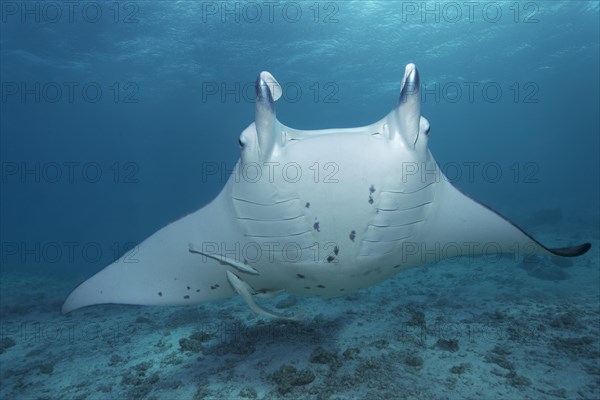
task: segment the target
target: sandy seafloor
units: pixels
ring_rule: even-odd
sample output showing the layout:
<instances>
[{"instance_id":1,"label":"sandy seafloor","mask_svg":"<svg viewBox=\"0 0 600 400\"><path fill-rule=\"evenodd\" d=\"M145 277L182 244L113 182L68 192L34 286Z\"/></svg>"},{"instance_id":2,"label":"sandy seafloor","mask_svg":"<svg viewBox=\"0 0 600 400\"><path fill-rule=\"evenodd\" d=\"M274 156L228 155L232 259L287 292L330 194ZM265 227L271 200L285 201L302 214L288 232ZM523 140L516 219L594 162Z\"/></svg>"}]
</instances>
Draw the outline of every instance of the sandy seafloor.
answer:
<instances>
[{"instance_id":1,"label":"sandy seafloor","mask_svg":"<svg viewBox=\"0 0 600 400\"><path fill-rule=\"evenodd\" d=\"M298 298L285 295L259 301L268 308L305 311L305 319L298 323L265 319L253 315L240 298L209 304L184 307L154 307L111 305L89 307L64 316L59 311L63 300L82 278L62 277L50 269L42 271L3 266L1 280L0 399L277 399L340 399L344 398L409 399L600 399L600 298L599 225L597 220L535 226L529 231L549 246L592 241L592 251L567 263L548 258L526 263L507 256L499 260L476 258L441 262L405 271L376 287L336 299Z\"/></svg>"}]
</instances>

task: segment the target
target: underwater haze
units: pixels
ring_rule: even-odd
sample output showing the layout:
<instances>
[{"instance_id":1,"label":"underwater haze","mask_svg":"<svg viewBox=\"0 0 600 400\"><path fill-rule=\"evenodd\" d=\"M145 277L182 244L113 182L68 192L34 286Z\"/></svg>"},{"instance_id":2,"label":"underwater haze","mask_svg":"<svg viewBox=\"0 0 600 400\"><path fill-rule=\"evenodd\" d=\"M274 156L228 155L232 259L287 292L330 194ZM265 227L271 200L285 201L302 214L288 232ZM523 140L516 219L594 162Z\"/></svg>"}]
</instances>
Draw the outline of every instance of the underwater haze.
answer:
<instances>
[{"instance_id":1,"label":"underwater haze","mask_svg":"<svg viewBox=\"0 0 600 400\"><path fill-rule=\"evenodd\" d=\"M0 398L180 399L505 398L600 398L600 252L600 2L594 1L183 1L1 1L0 6L0 320ZM284 295L259 301L280 310L303 310L305 317L298 323L255 316L239 296L218 302L184 307L98 305L61 316L60 309L67 295L79 284L166 225L208 204L219 194L240 156L239 134L255 119L255 81L260 71L270 71L284 90L277 104L277 118L285 125L299 129L347 128L368 125L382 118L397 104L406 64L416 63L420 74L421 113L431 124L429 148L447 178L466 194L489 206L553 248L591 242L592 250L577 259L504 257L445 260L408 270L377 286L335 299L307 298Z\"/></svg>"}]
</instances>

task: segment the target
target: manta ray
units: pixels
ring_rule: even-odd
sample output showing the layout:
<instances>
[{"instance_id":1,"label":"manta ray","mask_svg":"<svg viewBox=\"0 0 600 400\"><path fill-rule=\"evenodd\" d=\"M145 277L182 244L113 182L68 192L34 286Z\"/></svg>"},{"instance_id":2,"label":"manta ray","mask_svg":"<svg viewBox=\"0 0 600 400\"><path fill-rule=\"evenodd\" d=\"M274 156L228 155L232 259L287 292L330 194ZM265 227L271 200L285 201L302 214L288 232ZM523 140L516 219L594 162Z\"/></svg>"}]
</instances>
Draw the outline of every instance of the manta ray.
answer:
<instances>
[{"instance_id":1,"label":"manta ray","mask_svg":"<svg viewBox=\"0 0 600 400\"><path fill-rule=\"evenodd\" d=\"M382 119L367 126L340 129L298 130L282 124L276 117L275 103L282 95L282 88L270 73L262 71L256 81L255 121L239 135L240 158L220 194L206 206L159 230L136 247L77 287L67 298L62 308L63 314L90 305L108 303L181 306L219 300L239 294L256 314L277 318L299 319L303 314L277 313L260 306L256 298L284 292L293 295L331 297L343 295L378 284L403 270L450 257L494 253L538 254L571 257L582 255L590 249L590 243L569 247L548 248L499 214L462 193L445 177L428 148L431 124L420 114L419 72L413 63L405 67L398 104Z\"/></svg>"}]
</instances>

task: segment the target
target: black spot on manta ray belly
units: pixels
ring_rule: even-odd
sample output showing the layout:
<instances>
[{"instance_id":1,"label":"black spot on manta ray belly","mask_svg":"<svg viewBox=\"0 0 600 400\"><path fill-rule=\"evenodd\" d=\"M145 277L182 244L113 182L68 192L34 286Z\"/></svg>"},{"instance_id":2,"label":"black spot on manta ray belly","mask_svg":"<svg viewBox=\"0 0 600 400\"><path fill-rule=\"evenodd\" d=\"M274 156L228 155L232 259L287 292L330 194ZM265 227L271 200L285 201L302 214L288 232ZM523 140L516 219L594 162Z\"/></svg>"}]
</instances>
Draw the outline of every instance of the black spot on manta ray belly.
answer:
<instances>
[{"instance_id":1,"label":"black spot on manta ray belly","mask_svg":"<svg viewBox=\"0 0 600 400\"><path fill-rule=\"evenodd\" d=\"M354 230L352 230L349 236L350 240L354 242L356 237L356 231Z\"/></svg>"},{"instance_id":2,"label":"black spot on manta ray belly","mask_svg":"<svg viewBox=\"0 0 600 400\"><path fill-rule=\"evenodd\" d=\"M304 275L300 274L296 274L296 275L299 279L303 279L306 277Z\"/></svg>"},{"instance_id":3,"label":"black spot on manta ray belly","mask_svg":"<svg viewBox=\"0 0 600 400\"><path fill-rule=\"evenodd\" d=\"M310 204L308 201L305 206L307 208L311 207L310 206Z\"/></svg>"},{"instance_id":4,"label":"black spot on manta ray belly","mask_svg":"<svg viewBox=\"0 0 600 400\"><path fill-rule=\"evenodd\" d=\"M313 224L313 228L318 232L320 232L319 222L317 221Z\"/></svg>"},{"instance_id":5,"label":"black spot on manta ray belly","mask_svg":"<svg viewBox=\"0 0 600 400\"><path fill-rule=\"evenodd\" d=\"M158 292L158 296L161 296L161 298L163 294L162 293L162 292Z\"/></svg>"},{"instance_id":6,"label":"black spot on manta ray belly","mask_svg":"<svg viewBox=\"0 0 600 400\"><path fill-rule=\"evenodd\" d=\"M340 247L336 246L334 248L334 254L337 256L339 252L339 248Z\"/></svg>"},{"instance_id":7,"label":"black spot on manta ray belly","mask_svg":"<svg viewBox=\"0 0 600 400\"><path fill-rule=\"evenodd\" d=\"M369 201L368 199L369 204L373 204L374 202L372 195L376 190L374 186L375 185L371 185L369 189Z\"/></svg>"},{"instance_id":8,"label":"black spot on manta ray belly","mask_svg":"<svg viewBox=\"0 0 600 400\"><path fill-rule=\"evenodd\" d=\"M217 284L213 285L210 287L212 290L218 289L216 288L219 288L219 285Z\"/></svg>"},{"instance_id":9,"label":"black spot on manta ray belly","mask_svg":"<svg viewBox=\"0 0 600 400\"><path fill-rule=\"evenodd\" d=\"M328 256L326 260L327 260L328 263L330 263L336 258L333 256Z\"/></svg>"},{"instance_id":10,"label":"black spot on manta ray belly","mask_svg":"<svg viewBox=\"0 0 600 400\"><path fill-rule=\"evenodd\" d=\"M191 297L189 295L185 295L184 298L184 299L188 299Z\"/></svg>"},{"instance_id":11,"label":"black spot on manta ray belly","mask_svg":"<svg viewBox=\"0 0 600 400\"><path fill-rule=\"evenodd\" d=\"M326 288L326 286L322 285L317 285L318 288Z\"/></svg>"}]
</instances>

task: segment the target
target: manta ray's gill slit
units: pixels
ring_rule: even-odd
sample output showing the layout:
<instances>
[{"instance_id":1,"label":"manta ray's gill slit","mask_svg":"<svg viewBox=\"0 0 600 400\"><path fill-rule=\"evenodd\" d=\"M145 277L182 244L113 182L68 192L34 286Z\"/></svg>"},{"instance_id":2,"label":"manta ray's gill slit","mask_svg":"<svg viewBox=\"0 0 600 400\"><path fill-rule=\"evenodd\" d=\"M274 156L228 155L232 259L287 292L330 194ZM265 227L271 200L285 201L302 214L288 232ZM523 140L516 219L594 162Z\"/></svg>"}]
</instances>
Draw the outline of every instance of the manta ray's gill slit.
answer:
<instances>
[{"instance_id":1,"label":"manta ray's gill slit","mask_svg":"<svg viewBox=\"0 0 600 400\"><path fill-rule=\"evenodd\" d=\"M270 203L262 203L246 199L244 199L236 197L232 197L232 201L233 200L241 202L248 203L259 206L263 206L267 207L274 206L300 200L299 198L292 198L284 200L275 201Z\"/></svg>"},{"instance_id":2,"label":"manta ray's gill slit","mask_svg":"<svg viewBox=\"0 0 600 400\"><path fill-rule=\"evenodd\" d=\"M375 227L369 227L365 236L364 240L366 243L373 242L397 242L401 240L404 240L413 236L414 226L403 226L399 227L391 227L387 228Z\"/></svg>"},{"instance_id":3,"label":"manta ray's gill slit","mask_svg":"<svg viewBox=\"0 0 600 400\"><path fill-rule=\"evenodd\" d=\"M298 198L285 201L273 203L274 204L264 204L250 201L234 200L233 205L238 220L245 220L244 222L252 223L254 221L284 221L293 222L292 220L304 217L301 204Z\"/></svg>"},{"instance_id":4,"label":"manta ray's gill slit","mask_svg":"<svg viewBox=\"0 0 600 400\"><path fill-rule=\"evenodd\" d=\"M410 193L391 191L383 191L380 195L380 199L378 207L384 214L383 218L391 218L392 215L396 214L395 218L407 218L406 216L402 216L402 213L407 213L412 211L424 214L426 214L425 207L433 203L434 198L434 194L433 190L427 190L425 191L414 191Z\"/></svg>"},{"instance_id":5,"label":"manta ray's gill slit","mask_svg":"<svg viewBox=\"0 0 600 400\"><path fill-rule=\"evenodd\" d=\"M246 234L247 237L266 238L279 238L294 237L303 235L311 232L309 229L308 231L304 231L302 232L284 235L259 235L248 233L250 234Z\"/></svg>"},{"instance_id":6,"label":"manta ray's gill slit","mask_svg":"<svg viewBox=\"0 0 600 400\"><path fill-rule=\"evenodd\" d=\"M373 246L363 246L359 252L358 257L378 257L385 256L394 252L395 246L388 243L383 243L379 242L377 243L373 243ZM382 244L387 246L381 246Z\"/></svg>"},{"instance_id":7,"label":"manta ray's gill slit","mask_svg":"<svg viewBox=\"0 0 600 400\"><path fill-rule=\"evenodd\" d=\"M246 221L253 221L264 222L268 221L271 222L275 222L282 221L287 222L301 218L305 216L300 214L300 215L290 217L280 218L268 220L255 218L245 217L235 217L239 220Z\"/></svg>"},{"instance_id":8,"label":"manta ray's gill slit","mask_svg":"<svg viewBox=\"0 0 600 400\"><path fill-rule=\"evenodd\" d=\"M365 239L364 242L371 243L393 243L397 244L399 242L403 240L409 239L412 236L407 236L403 237L400 237L395 239L385 240L373 240Z\"/></svg>"},{"instance_id":9,"label":"manta ray's gill slit","mask_svg":"<svg viewBox=\"0 0 600 400\"><path fill-rule=\"evenodd\" d=\"M379 202L378 207L379 209L396 211L393 209L398 209L398 211L405 210L409 210L414 208L418 208L425 205L433 201L433 196L411 195L402 195L386 193L381 193L379 198Z\"/></svg>"},{"instance_id":10,"label":"manta ray's gill slit","mask_svg":"<svg viewBox=\"0 0 600 400\"><path fill-rule=\"evenodd\" d=\"M286 232L293 228L297 231L300 227L308 229L310 225L307 218L302 215L294 218L272 219L269 220L257 219L237 218L239 223L246 227L261 231L277 231Z\"/></svg>"},{"instance_id":11,"label":"manta ray's gill slit","mask_svg":"<svg viewBox=\"0 0 600 400\"><path fill-rule=\"evenodd\" d=\"M384 212L398 212L414 210L414 209L422 207L429 205L433 203L433 201L426 201L426 202L408 207L401 207L403 208L397 207L379 207L378 210Z\"/></svg>"},{"instance_id":12,"label":"manta ray's gill slit","mask_svg":"<svg viewBox=\"0 0 600 400\"><path fill-rule=\"evenodd\" d=\"M398 194L413 194L429 188L434 184L438 182L433 181L429 182L423 186L415 190L409 191L407 191L403 189L389 189L381 192L393 193Z\"/></svg>"},{"instance_id":13,"label":"manta ray's gill slit","mask_svg":"<svg viewBox=\"0 0 600 400\"><path fill-rule=\"evenodd\" d=\"M389 221L382 221L383 223L379 224L374 221L368 225L364 237L361 242L361 246L359 252L359 256L382 256L396 251L401 242L406 240L413 236L414 229L418 222L423 220L416 220L396 226L390 226Z\"/></svg>"},{"instance_id":14,"label":"manta ray's gill slit","mask_svg":"<svg viewBox=\"0 0 600 400\"><path fill-rule=\"evenodd\" d=\"M375 216L370 222L367 229L371 226L379 228L387 228L408 226L413 225L426 220L427 216L426 210L422 208L417 209L394 211L385 211Z\"/></svg>"},{"instance_id":15,"label":"manta ray's gill slit","mask_svg":"<svg viewBox=\"0 0 600 400\"><path fill-rule=\"evenodd\" d=\"M412 197L423 198L432 197L434 192L435 186L430 185L426 185L420 189L411 191L387 190L382 191L381 193L387 196L392 197L397 197L399 198L404 197Z\"/></svg>"},{"instance_id":16,"label":"manta ray's gill slit","mask_svg":"<svg viewBox=\"0 0 600 400\"><path fill-rule=\"evenodd\" d=\"M373 227L386 229L389 228L394 228L408 226L423 222L425 221L423 218L422 220L412 221L407 222L402 224L369 224L368 227Z\"/></svg>"}]
</instances>

